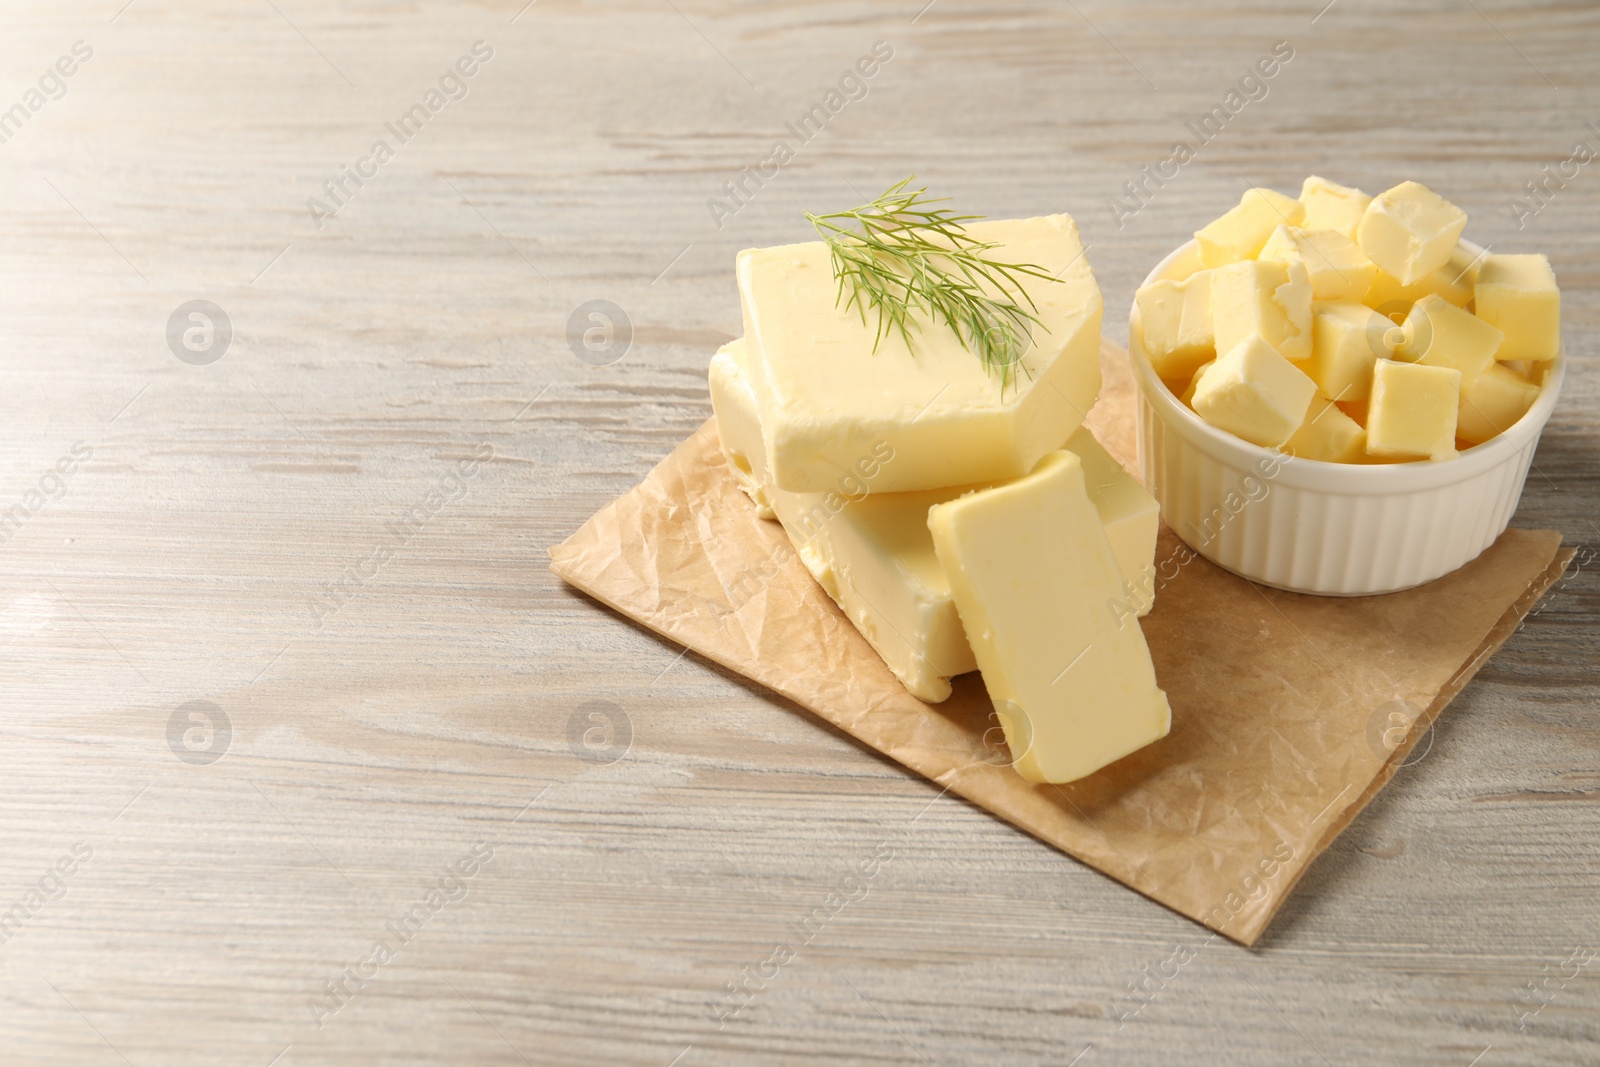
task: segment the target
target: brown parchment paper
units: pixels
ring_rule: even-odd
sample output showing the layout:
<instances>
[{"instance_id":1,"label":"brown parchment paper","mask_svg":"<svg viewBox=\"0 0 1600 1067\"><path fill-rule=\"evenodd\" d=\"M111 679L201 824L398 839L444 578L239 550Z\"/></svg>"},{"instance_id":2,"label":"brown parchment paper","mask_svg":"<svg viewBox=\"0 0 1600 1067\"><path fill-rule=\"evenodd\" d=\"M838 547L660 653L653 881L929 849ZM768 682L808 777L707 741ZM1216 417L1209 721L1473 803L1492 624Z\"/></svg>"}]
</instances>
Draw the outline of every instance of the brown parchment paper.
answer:
<instances>
[{"instance_id":1,"label":"brown parchment paper","mask_svg":"<svg viewBox=\"0 0 1600 1067\"><path fill-rule=\"evenodd\" d=\"M1569 557L1557 532L1508 530L1487 552L1459 571L1415 590L1362 599L1305 596L1257 586L1189 553L1170 530L1163 529L1156 559L1167 562L1153 611L1142 621L1158 677L1173 709L1170 736L1070 786L1035 786L1011 770L979 675L962 676L948 702L929 706L910 695L805 570L778 524L759 519L721 458L713 419L662 461L641 484L603 508L567 541L551 549L553 572L601 602L801 705L903 765L1151 898L1247 946L1257 939L1308 866L1390 779L1427 728L1563 571ZM1133 383L1125 352L1107 343L1101 351L1106 383L1088 422L1108 448L1134 469Z\"/></svg>"}]
</instances>

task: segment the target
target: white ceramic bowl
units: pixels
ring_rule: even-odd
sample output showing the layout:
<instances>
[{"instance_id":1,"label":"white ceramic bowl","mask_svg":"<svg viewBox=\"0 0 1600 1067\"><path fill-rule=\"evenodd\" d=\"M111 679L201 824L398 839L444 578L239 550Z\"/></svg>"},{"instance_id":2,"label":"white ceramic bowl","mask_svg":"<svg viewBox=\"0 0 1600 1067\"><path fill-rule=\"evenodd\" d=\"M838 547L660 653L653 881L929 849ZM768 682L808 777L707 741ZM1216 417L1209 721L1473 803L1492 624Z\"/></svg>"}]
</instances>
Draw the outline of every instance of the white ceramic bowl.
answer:
<instances>
[{"instance_id":1,"label":"white ceramic bowl","mask_svg":"<svg viewBox=\"0 0 1600 1067\"><path fill-rule=\"evenodd\" d=\"M1244 441L1204 422L1162 383L1145 354L1136 301L1130 317L1129 346L1141 395L1137 407L1139 463L1167 523L1196 551L1224 568L1258 582L1291 591L1329 595L1367 595L1410 588L1449 573L1482 553L1505 529L1517 505L1539 437L1555 405L1564 378L1564 352L1544 367L1540 394L1525 416L1502 434L1447 461L1358 466L1294 458ZM1192 240L1158 263L1145 282L1185 277L1198 267L1198 253ZM1482 249L1462 241L1476 255Z\"/></svg>"}]
</instances>

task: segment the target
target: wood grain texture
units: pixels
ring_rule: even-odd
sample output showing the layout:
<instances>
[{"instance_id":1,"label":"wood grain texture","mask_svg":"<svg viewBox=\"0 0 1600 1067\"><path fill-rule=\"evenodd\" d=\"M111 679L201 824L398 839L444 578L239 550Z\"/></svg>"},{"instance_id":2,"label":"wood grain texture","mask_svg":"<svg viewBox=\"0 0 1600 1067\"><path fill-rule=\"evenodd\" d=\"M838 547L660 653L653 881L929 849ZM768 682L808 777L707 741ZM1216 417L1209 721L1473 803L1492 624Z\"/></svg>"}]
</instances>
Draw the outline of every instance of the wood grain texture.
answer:
<instances>
[{"instance_id":1,"label":"wood grain texture","mask_svg":"<svg viewBox=\"0 0 1600 1067\"><path fill-rule=\"evenodd\" d=\"M28 507L0 549L0 919L23 906L0 946L0 1060L23 1064L365 1064L1238 1063L1588 1064L1600 1043L1600 964L1562 964L1600 949L1600 743L1594 567L1576 571L1465 691L1424 752L1316 864L1257 951L1233 947L877 758L840 734L559 586L544 553L706 418L705 362L740 326L731 262L738 248L801 238L801 210L850 202L911 172L994 216L1070 210L1081 222L1117 334L1135 285L1157 258L1254 182L1292 190L1312 170L1372 189L1412 176L1470 212L1469 237L1502 250L1547 250L1565 289L1570 373L1515 523L1561 529L1587 560L1600 534L1598 163L1585 166L1520 228L1508 200L1581 141L1600 149L1600 12L1584 3L1008 3L413 3L98 1L0 7L0 110L11 107L80 39L94 54L0 146L0 508ZM867 88L719 229L706 205L881 39L895 51ZM1295 58L1120 229L1108 204L1281 39ZM319 229L306 206L481 39L494 56ZM738 1014L718 1026L718 999L884 843L894 857ZM196 298L223 306L235 333L221 360L199 367L175 359L164 335L174 308ZM568 349L568 317L592 298L622 305L635 335L618 363L590 367ZM168 744L173 714L196 699L222 708L232 728L222 759L191 764ZM1188 960L1135 1016L1128 989L1179 951ZM628 725L628 754L609 763L611 737L586 715L603 709ZM454 903L424 903L475 846L493 858L442 884ZM387 928L422 902L425 922L402 946ZM394 958L364 965L386 935Z\"/></svg>"}]
</instances>

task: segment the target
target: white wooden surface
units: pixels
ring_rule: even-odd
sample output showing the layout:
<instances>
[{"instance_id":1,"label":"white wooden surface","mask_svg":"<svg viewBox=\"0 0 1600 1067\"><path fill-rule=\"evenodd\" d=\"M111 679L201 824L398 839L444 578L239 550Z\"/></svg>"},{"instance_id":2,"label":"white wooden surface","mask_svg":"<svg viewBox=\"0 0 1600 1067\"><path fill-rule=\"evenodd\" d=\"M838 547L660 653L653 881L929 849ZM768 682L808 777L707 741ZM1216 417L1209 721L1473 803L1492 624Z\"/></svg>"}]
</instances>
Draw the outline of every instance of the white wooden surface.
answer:
<instances>
[{"instance_id":1,"label":"white wooden surface","mask_svg":"<svg viewBox=\"0 0 1600 1067\"><path fill-rule=\"evenodd\" d=\"M1314 868L1256 952L1232 946L930 787L765 694L632 627L549 577L544 550L641 475L709 413L702 371L714 346L740 329L731 265L738 248L804 238L803 210L848 205L913 171L969 208L1002 217L1068 209L1081 220L1117 331L1135 285L1154 260L1254 181L1292 190L1310 170L1373 189L1412 176L1471 212L1469 236L1502 250L1547 250L1565 286L1571 374L1517 518L1587 547L1600 538L1596 469L1600 163L1585 165L1521 231L1507 201L1581 140L1600 150L1600 12L1587 3L1183 3L711 3L700 0L355 3L8 2L0 10L0 109L8 108L80 39L94 55L0 147L0 506L31 509L0 549L0 924L0 1060L8 1064L805 1064L1592 1064L1600 1060L1600 960L1600 923L1600 763L1593 568L1574 575L1459 699L1430 746ZM1121 230L1106 203L1282 39L1295 58ZM894 57L720 230L706 204L881 39ZM480 39L494 57L319 230L305 206ZM715 1003L883 845L894 857L737 1015L717 1024ZM567 347L568 316L592 298L623 306L635 337L618 363L591 367ZM216 363L180 363L164 337L173 309L199 298L224 308L235 336ZM377 939L476 847L489 860L382 966L363 965ZM222 709L232 734L168 738L172 716L197 699ZM1136 1016L1127 990L1148 969L1171 976ZM335 612L316 599L350 567L365 575ZM402 545L384 527L416 504L432 513ZM326 987L353 966L372 976L331 1001ZM493 455L458 484L444 479L487 445ZM613 736L586 718L597 700L620 726Z\"/></svg>"}]
</instances>

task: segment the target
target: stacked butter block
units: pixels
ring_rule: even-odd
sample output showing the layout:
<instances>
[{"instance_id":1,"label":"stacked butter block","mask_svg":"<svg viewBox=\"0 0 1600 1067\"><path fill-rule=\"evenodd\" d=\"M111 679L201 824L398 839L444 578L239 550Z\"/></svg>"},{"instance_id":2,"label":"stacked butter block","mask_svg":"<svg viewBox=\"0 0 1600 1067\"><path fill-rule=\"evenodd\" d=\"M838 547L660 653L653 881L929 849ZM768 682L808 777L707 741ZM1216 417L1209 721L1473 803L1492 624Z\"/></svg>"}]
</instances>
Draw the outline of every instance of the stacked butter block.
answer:
<instances>
[{"instance_id":1,"label":"stacked butter block","mask_svg":"<svg viewBox=\"0 0 1600 1067\"><path fill-rule=\"evenodd\" d=\"M840 304L827 248L821 242L743 251L737 271L746 335L718 351L708 373L724 458L762 516L780 521L804 564L914 696L933 703L949 697L951 676L981 669L1019 772L1036 783L1071 781L1165 735L1171 719L1136 618L1153 593L1158 505L1081 424L1098 393L1102 300L1071 218L1061 216L973 223L966 229L1004 261L1038 264L1051 276L1023 282L1039 320L1016 366L996 375L943 324L923 322L910 347L896 334L878 340L873 321Z\"/></svg>"},{"instance_id":2,"label":"stacked butter block","mask_svg":"<svg viewBox=\"0 0 1600 1067\"><path fill-rule=\"evenodd\" d=\"M1196 233L1196 260L1186 277L1149 283L1136 294L1144 349L1159 377L1204 421L1254 444L1314 460L1349 463L1385 463L1448 459L1497 435L1519 420L1535 402L1545 370L1560 350L1560 293L1544 255L1471 255L1459 243L1468 218L1462 211L1419 183L1406 181L1374 197L1312 175L1295 199L1268 189L1248 189L1237 206Z\"/></svg>"}]
</instances>

